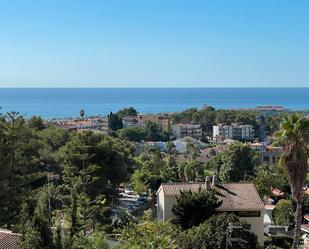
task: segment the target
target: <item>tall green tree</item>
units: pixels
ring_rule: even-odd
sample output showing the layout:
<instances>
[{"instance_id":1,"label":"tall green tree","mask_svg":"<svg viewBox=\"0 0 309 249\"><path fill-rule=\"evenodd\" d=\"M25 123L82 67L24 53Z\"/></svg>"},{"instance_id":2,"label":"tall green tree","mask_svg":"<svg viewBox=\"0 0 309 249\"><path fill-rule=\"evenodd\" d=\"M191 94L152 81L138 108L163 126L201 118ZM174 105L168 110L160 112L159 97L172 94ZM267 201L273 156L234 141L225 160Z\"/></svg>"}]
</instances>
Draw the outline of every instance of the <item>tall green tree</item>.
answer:
<instances>
[{"instance_id":1,"label":"tall green tree","mask_svg":"<svg viewBox=\"0 0 309 249\"><path fill-rule=\"evenodd\" d=\"M0 225L10 228L12 224L16 223L20 207L24 197L31 191L29 190L42 186L43 180L46 174L46 168L40 164L40 155L39 155L41 144L38 138L35 130L29 128L23 117L16 112L12 112L5 115L0 122L0 132L1 136L0 141L0 171L1 169L0 184L2 190L0 193Z\"/></svg>"},{"instance_id":2,"label":"tall green tree","mask_svg":"<svg viewBox=\"0 0 309 249\"><path fill-rule=\"evenodd\" d=\"M175 216L174 222L179 225L185 230L190 228L193 226L197 226L202 223L213 215L218 207L223 203L217 199L218 198L214 190L207 191L201 188L196 192L192 192L191 190L187 191L181 191L179 196L176 196L176 202L171 209Z\"/></svg>"},{"instance_id":3,"label":"tall green tree","mask_svg":"<svg viewBox=\"0 0 309 249\"><path fill-rule=\"evenodd\" d=\"M282 124L282 129L276 133L276 137L278 141L283 147L284 152L280 160L280 162L286 169L288 175L288 179L291 187L292 195L296 202L295 225L293 246L291 247L294 249L298 248L300 233L302 218L303 187L305 182L308 165L308 155L309 133L309 120L296 114L293 114L287 118L285 118Z\"/></svg>"},{"instance_id":4,"label":"tall green tree","mask_svg":"<svg viewBox=\"0 0 309 249\"><path fill-rule=\"evenodd\" d=\"M254 152L250 148L249 146L239 143L235 143L230 145L229 145L227 149L223 152L221 156L222 164L220 170L220 177L222 181L227 182L236 182L244 180L248 178L253 175L256 163L254 156L255 156Z\"/></svg>"},{"instance_id":5,"label":"tall green tree","mask_svg":"<svg viewBox=\"0 0 309 249\"><path fill-rule=\"evenodd\" d=\"M291 226L293 223L294 214L293 213L293 205L291 201L292 200L288 200L282 199L278 201L274 210L273 209L273 214L274 220L276 225L285 226Z\"/></svg>"},{"instance_id":6,"label":"tall green tree","mask_svg":"<svg viewBox=\"0 0 309 249\"><path fill-rule=\"evenodd\" d=\"M191 140L187 140L189 141L186 141L186 153L189 154L190 158L190 162L197 159L196 158L199 156L200 152L200 151L196 144L194 144Z\"/></svg>"},{"instance_id":7,"label":"tall green tree","mask_svg":"<svg viewBox=\"0 0 309 249\"><path fill-rule=\"evenodd\" d=\"M123 128L123 125L122 118L118 116L118 115L111 112L110 113L108 116L108 128L113 131L119 130L119 129Z\"/></svg>"}]
</instances>

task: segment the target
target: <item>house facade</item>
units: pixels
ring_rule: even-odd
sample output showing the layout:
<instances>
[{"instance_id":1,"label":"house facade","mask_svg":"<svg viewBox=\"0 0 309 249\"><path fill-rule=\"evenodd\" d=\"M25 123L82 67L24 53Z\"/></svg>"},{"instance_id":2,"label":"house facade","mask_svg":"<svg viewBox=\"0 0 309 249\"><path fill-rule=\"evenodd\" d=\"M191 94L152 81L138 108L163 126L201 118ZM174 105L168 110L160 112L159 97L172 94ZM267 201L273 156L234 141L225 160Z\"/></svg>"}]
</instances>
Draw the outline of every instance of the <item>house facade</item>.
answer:
<instances>
[{"instance_id":1,"label":"house facade","mask_svg":"<svg viewBox=\"0 0 309 249\"><path fill-rule=\"evenodd\" d=\"M206 183L170 183L161 185L157 192L157 218L165 221L173 217L172 208L176 201L176 196L180 194L180 191L190 190L193 191L197 191L201 188L207 189L214 188L218 193L218 197L222 202L221 206L216 210L220 212L234 213L240 217L240 219L248 223L251 231L257 235L260 244L263 244L264 240L264 205L255 187L252 183L234 183L222 184L208 183L206 179Z\"/></svg>"}]
</instances>

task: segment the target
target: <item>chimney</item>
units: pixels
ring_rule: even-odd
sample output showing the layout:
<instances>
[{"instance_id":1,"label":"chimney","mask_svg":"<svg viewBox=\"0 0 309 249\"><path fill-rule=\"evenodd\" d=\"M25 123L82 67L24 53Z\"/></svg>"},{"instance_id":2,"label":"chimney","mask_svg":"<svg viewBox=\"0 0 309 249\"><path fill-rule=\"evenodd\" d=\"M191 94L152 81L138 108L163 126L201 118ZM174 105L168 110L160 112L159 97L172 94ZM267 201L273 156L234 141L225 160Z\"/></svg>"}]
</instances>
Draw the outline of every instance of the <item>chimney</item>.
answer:
<instances>
[{"instance_id":1,"label":"chimney","mask_svg":"<svg viewBox=\"0 0 309 249\"><path fill-rule=\"evenodd\" d=\"M218 180L216 175L213 175L212 182L212 187L216 186L218 184Z\"/></svg>"},{"instance_id":2,"label":"chimney","mask_svg":"<svg viewBox=\"0 0 309 249\"><path fill-rule=\"evenodd\" d=\"M205 188L208 192L211 188L211 181L209 176L206 176L205 184Z\"/></svg>"}]
</instances>

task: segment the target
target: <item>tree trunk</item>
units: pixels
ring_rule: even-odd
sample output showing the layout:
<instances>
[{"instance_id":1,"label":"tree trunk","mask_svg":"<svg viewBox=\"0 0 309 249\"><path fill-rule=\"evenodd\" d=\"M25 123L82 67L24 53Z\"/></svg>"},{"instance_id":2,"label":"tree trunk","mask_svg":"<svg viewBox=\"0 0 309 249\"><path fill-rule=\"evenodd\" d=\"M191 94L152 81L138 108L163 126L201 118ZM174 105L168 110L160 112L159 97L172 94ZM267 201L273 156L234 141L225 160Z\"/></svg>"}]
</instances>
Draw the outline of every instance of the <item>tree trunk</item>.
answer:
<instances>
[{"instance_id":1,"label":"tree trunk","mask_svg":"<svg viewBox=\"0 0 309 249\"><path fill-rule=\"evenodd\" d=\"M302 220L302 202L299 202L298 200L295 215L295 228L294 232L293 241L292 249L298 249L299 244L299 240L301 228Z\"/></svg>"}]
</instances>

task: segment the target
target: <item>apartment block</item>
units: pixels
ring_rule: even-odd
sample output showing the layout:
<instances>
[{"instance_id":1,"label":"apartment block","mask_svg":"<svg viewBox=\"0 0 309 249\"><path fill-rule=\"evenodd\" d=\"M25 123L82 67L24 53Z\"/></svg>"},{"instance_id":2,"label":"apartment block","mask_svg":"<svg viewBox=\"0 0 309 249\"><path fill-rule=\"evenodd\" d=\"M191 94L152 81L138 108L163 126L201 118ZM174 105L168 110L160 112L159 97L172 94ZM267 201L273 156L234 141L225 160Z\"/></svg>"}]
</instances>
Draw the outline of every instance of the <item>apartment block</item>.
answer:
<instances>
[{"instance_id":1,"label":"apartment block","mask_svg":"<svg viewBox=\"0 0 309 249\"><path fill-rule=\"evenodd\" d=\"M213 127L213 139L216 140L224 140L228 139L241 140L253 140L254 138L254 129L252 125L244 125L236 123L233 123L229 125L225 124L218 124L214 126Z\"/></svg>"},{"instance_id":2,"label":"apartment block","mask_svg":"<svg viewBox=\"0 0 309 249\"><path fill-rule=\"evenodd\" d=\"M202 139L202 129L200 124L193 124L177 123L179 124L174 124L172 127L172 131L173 135L177 138L182 138L187 136L200 140Z\"/></svg>"}]
</instances>

